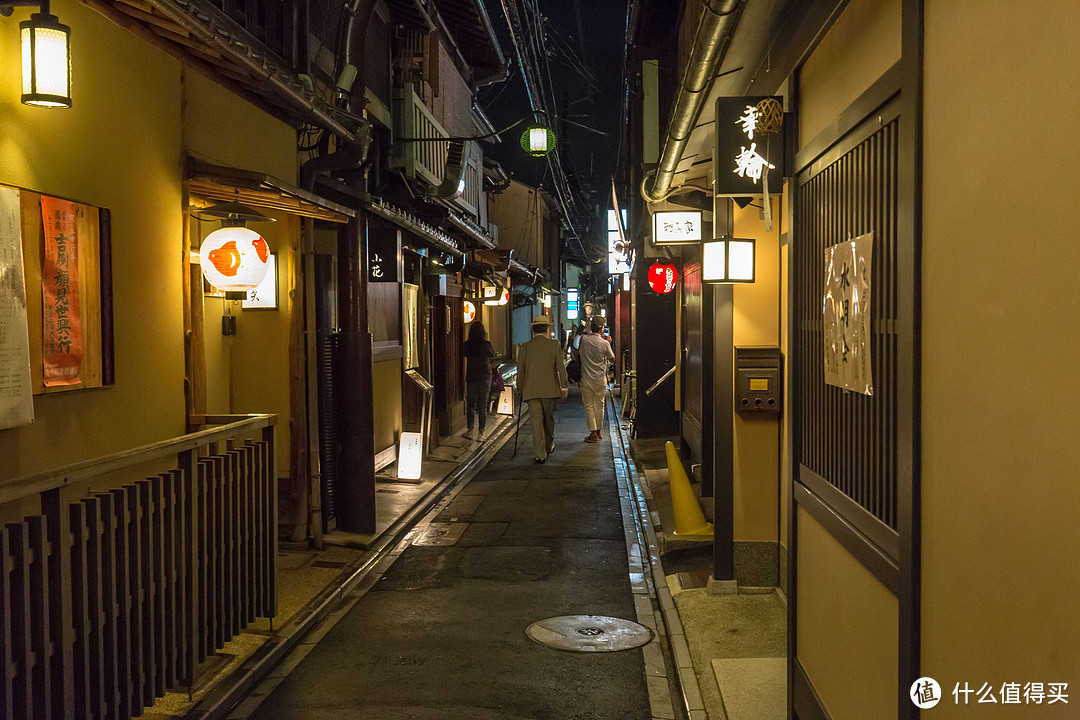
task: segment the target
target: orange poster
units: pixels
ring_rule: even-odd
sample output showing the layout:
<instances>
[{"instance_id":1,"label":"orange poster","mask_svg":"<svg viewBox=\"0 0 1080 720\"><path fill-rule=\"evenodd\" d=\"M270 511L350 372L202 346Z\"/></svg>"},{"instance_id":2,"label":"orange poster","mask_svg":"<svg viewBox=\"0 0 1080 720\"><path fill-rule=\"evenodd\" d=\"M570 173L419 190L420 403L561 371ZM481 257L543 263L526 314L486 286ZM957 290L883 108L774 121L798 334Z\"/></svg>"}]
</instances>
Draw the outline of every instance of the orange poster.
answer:
<instances>
[{"instance_id":1,"label":"orange poster","mask_svg":"<svg viewBox=\"0 0 1080 720\"><path fill-rule=\"evenodd\" d=\"M43 303L43 350L44 382L46 386L78 385L83 350L78 289L78 266L76 210L73 202L42 196L41 203L44 232L44 261L42 269Z\"/></svg>"}]
</instances>

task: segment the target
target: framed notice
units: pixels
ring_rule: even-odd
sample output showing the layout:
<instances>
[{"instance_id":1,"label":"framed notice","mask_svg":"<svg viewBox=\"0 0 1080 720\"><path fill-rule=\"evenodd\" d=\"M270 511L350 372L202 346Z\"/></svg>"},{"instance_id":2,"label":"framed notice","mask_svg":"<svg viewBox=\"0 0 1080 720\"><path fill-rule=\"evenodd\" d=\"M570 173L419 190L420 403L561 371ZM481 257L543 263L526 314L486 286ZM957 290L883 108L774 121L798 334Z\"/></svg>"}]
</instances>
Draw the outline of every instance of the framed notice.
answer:
<instances>
[{"instance_id":1,"label":"framed notice","mask_svg":"<svg viewBox=\"0 0 1080 720\"><path fill-rule=\"evenodd\" d=\"M824 262L825 271L823 299L824 361L825 383L868 395L873 395L871 368L871 280L873 237L872 233L825 248Z\"/></svg>"},{"instance_id":2,"label":"framed notice","mask_svg":"<svg viewBox=\"0 0 1080 720\"><path fill-rule=\"evenodd\" d=\"M21 229L20 191L16 188L0 187L0 429L26 424L33 421L33 389L31 381L30 349L27 316L27 297L24 277Z\"/></svg>"},{"instance_id":3,"label":"framed notice","mask_svg":"<svg viewBox=\"0 0 1080 720\"><path fill-rule=\"evenodd\" d=\"M80 373L83 353L83 340L80 310L79 274L78 270L79 250L75 203L43 195L40 199L44 234L44 261L42 267L43 313L43 378L45 386L81 385Z\"/></svg>"},{"instance_id":4,"label":"framed notice","mask_svg":"<svg viewBox=\"0 0 1080 720\"><path fill-rule=\"evenodd\" d=\"M0 185L6 203L17 200L19 212L13 216L10 209L4 210L4 223L17 223L18 232L6 231L6 238L14 237L21 243L22 277L25 289L25 325L29 335L30 383L33 395L60 393L111 385L114 381L111 274L111 214L108 209L42 194L31 189Z\"/></svg>"}]
</instances>

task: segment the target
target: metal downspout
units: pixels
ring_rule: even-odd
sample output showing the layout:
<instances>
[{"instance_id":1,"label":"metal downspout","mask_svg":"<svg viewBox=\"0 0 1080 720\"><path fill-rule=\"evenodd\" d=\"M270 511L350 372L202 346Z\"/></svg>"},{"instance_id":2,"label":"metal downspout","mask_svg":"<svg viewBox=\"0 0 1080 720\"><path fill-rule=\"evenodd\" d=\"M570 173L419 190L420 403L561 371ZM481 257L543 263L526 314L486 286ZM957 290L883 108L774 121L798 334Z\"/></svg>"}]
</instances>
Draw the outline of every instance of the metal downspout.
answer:
<instances>
[{"instance_id":1,"label":"metal downspout","mask_svg":"<svg viewBox=\"0 0 1080 720\"><path fill-rule=\"evenodd\" d=\"M654 201L662 200L670 189L676 170L728 45L728 39L734 31L743 0L705 0L702 14L670 122L663 150L652 187L647 191L648 199Z\"/></svg>"}]
</instances>

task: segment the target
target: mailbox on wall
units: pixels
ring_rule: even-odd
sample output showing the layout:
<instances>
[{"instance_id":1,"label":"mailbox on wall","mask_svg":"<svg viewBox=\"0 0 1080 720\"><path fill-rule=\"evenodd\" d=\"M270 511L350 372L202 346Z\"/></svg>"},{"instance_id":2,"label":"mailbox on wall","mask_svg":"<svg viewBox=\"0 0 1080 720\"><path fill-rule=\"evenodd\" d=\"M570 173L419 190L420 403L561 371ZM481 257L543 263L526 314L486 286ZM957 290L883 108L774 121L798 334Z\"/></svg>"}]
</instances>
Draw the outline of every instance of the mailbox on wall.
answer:
<instances>
[{"instance_id":1,"label":"mailbox on wall","mask_svg":"<svg viewBox=\"0 0 1080 720\"><path fill-rule=\"evenodd\" d=\"M771 346L735 347L735 409L746 416L775 417L780 413L782 394L782 360L779 347Z\"/></svg>"}]
</instances>

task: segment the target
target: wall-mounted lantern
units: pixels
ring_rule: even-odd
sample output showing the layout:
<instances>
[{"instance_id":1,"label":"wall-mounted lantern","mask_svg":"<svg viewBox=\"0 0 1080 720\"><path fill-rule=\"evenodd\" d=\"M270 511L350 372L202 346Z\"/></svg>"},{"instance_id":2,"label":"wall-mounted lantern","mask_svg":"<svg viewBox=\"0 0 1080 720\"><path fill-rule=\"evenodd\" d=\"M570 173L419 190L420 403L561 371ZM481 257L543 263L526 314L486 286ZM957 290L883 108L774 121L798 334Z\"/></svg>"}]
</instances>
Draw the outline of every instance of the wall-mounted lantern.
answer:
<instances>
[{"instance_id":1,"label":"wall-mounted lantern","mask_svg":"<svg viewBox=\"0 0 1080 720\"><path fill-rule=\"evenodd\" d=\"M267 242L256 232L246 227L247 222L267 222L275 220L237 202L227 202L197 212L200 217L221 220L222 227L209 234L203 242L200 251L200 262L204 278L213 286L224 291L229 299L245 299L249 290L258 287L267 274L270 252Z\"/></svg>"},{"instance_id":2,"label":"wall-mounted lantern","mask_svg":"<svg viewBox=\"0 0 1080 720\"><path fill-rule=\"evenodd\" d=\"M702 267L702 283L752 283L755 279L755 240L738 238L725 237L703 244Z\"/></svg>"},{"instance_id":3,"label":"wall-mounted lantern","mask_svg":"<svg viewBox=\"0 0 1080 720\"><path fill-rule=\"evenodd\" d=\"M651 289L659 294L669 294L675 289L678 279L678 271L674 265L667 263L656 262L649 268L648 275L648 282Z\"/></svg>"},{"instance_id":4,"label":"wall-mounted lantern","mask_svg":"<svg viewBox=\"0 0 1080 720\"><path fill-rule=\"evenodd\" d=\"M469 323L473 322L476 316L476 306L470 301L466 300L463 304L464 316L464 322Z\"/></svg>"},{"instance_id":5,"label":"wall-mounted lantern","mask_svg":"<svg viewBox=\"0 0 1080 720\"><path fill-rule=\"evenodd\" d=\"M15 7L38 7L40 12L31 14L31 19L20 23L22 62L22 89L21 102L31 106L67 108L72 106L71 90L70 27L60 23L57 17L49 13L49 0L10 0L0 3L0 15L11 16Z\"/></svg>"}]
</instances>

